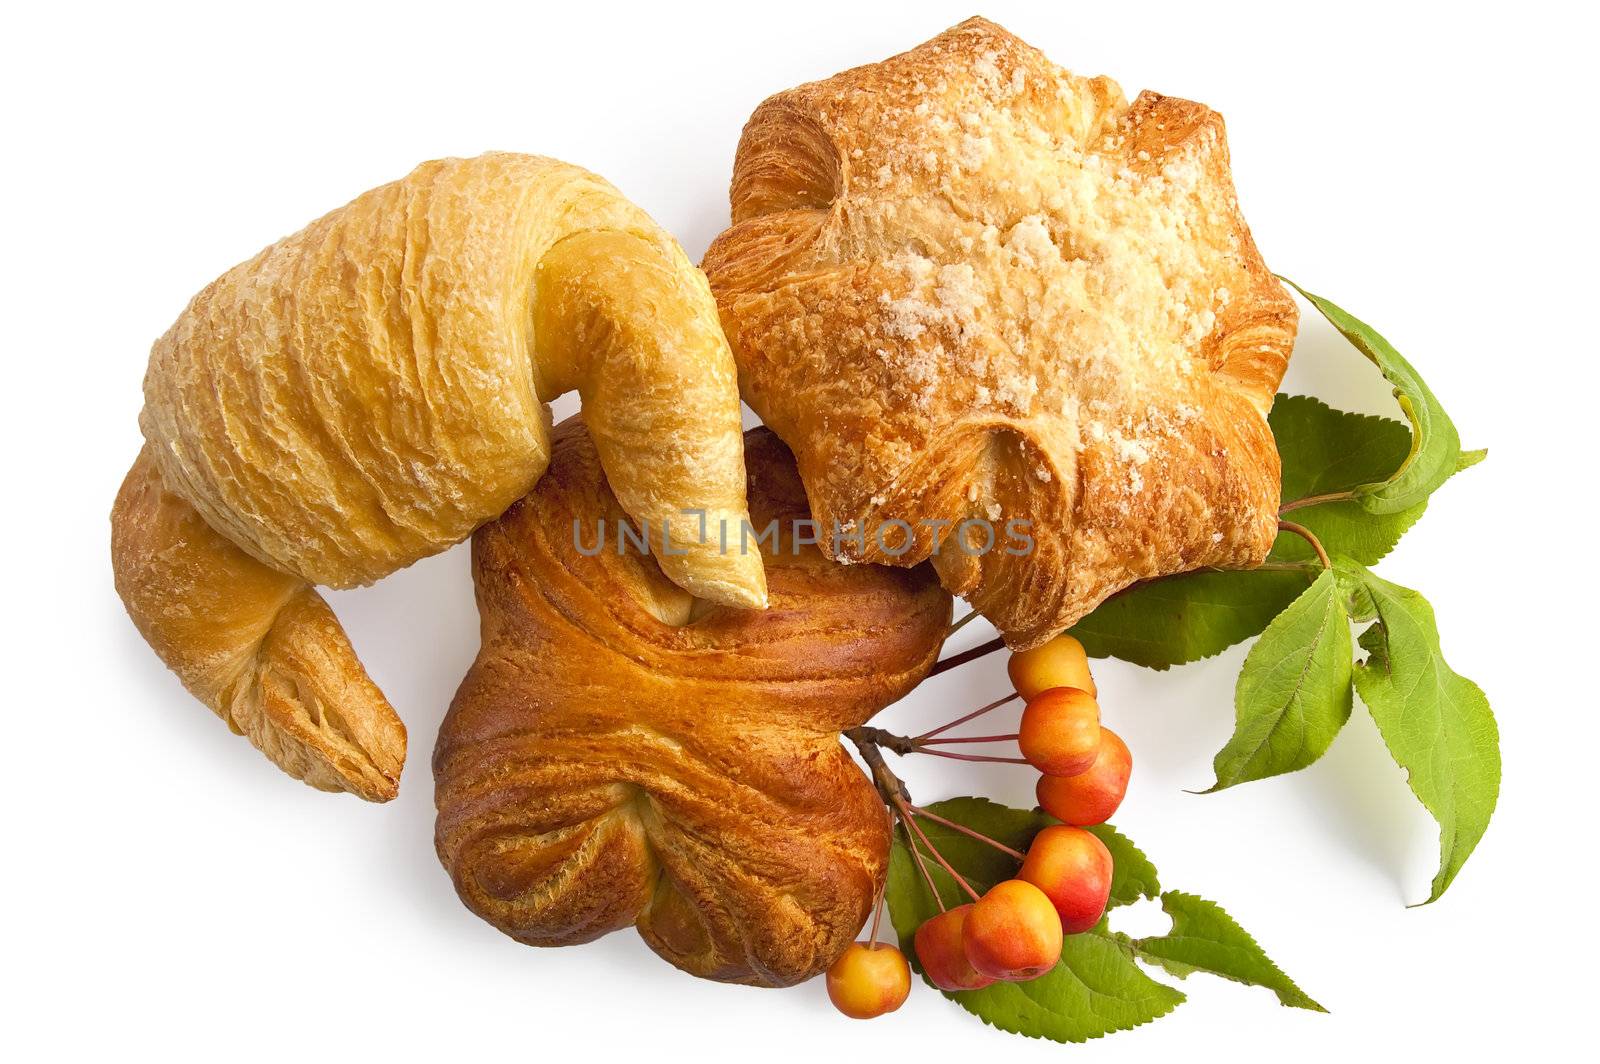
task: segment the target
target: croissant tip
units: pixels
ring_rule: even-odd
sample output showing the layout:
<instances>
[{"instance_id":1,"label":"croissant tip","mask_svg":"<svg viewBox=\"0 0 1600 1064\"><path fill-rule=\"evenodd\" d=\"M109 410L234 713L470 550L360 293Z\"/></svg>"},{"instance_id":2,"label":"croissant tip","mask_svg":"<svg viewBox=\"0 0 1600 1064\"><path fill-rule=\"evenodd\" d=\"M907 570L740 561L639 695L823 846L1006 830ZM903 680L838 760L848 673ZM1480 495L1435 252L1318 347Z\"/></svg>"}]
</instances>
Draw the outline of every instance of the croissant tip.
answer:
<instances>
[{"instance_id":1,"label":"croissant tip","mask_svg":"<svg viewBox=\"0 0 1600 1064\"><path fill-rule=\"evenodd\" d=\"M345 791L374 804L383 804L391 801L398 797L399 789L399 778L397 773L382 772L376 775L369 775L345 779Z\"/></svg>"},{"instance_id":2,"label":"croissant tip","mask_svg":"<svg viewBox=\"0 0 1600 1064\"><path fill-rule=\"evenodd\" d=\"M743 609L764 610L769 606L769 595L764 582L756 587L731 587L716 596L708 595L701 596L722 604Z\"/></svg>"},{"instance_id":3,"label":"croissant tip","mask_svg":"<svg viewBox=\"0 0 1600 1064\"><path fill-rule=\"evenodd\" d=\"M720 575L715 579L697 579L694 573L668 573L669 577L697 598L720 605L744 609L766 609L770 603L764 568L758 565L753 572L738 573L732 578L726 575Z\"/></svg>"}]
</instances>

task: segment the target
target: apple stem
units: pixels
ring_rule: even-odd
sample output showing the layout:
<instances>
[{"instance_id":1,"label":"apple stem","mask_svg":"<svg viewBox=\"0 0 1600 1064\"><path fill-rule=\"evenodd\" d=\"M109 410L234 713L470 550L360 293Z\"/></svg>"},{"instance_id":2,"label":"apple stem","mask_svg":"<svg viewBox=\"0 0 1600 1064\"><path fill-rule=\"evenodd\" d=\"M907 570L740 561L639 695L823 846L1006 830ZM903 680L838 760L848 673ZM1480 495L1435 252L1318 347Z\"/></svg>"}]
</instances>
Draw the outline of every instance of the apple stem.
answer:
<instances>
[{"instance_id":1,"label":"apple stem","mask_svg":"<svg viewBox=\"0 0 1600 1064\"><path fill-rule=\"evenodd\" d=\"M962 761L996 763L1025 765L1029 763L1025 758L962 754L948 751L932 749L919 748L912 751L914 753Z\"/></svg>"},{"instance_id":2,"label":"apple stem","mask_svg":"<svg viewBox=\"0 0 1600 1064\"><path fill-rule=\"evenodd\" d=\"M916 754L966 761L1012 764L1028 764L1025 758L988 755L962 754L944 750L928 748L921 740L896 734L871 726L860 726L848 730L842 734L853 741L871 766L874 756L881 763L879 748L886 749L900 756ZM994 741L992 736L979 740L939 740L943 741Z\"/></svg>"},{"instance_id":3,"label":"apple stem","mask_svg":"<svg viewBox=\"0 0 1600 1064\"><path fill-rule=\"evenodd\" d=\"M970 649L939 661L933 666L928 675L935 676L1005 647L1002 639L997 637Z\"/></svg>"},{"instance_id":4,"label":"apple stem","mask_svg":"<svg viewBox=\"0 0 1600 1064\"><path fill-rule=\"evenodd\" d=\"M1341 491L1338 492L1309 496L1284 504L1279 511L1280 516L1301 508L1309 507L1325 503L1347 501L1355 498L1354 491Z\"/></svg>"},{"instance_id":5,"label":"apple stem","mask_svg":"<svg viewBox=\"0 0 1600 1064\"><path fill-rule=\"evenodd\" d=\"M920 743L998 708L1019 697L1018 693L1013 692L1005 696L965 715L917 736L913 738L913 743Z\"/></svg>"},{"instance_id":6,"label":"apple stem","mask_svg":"<svg viewBox=\"0 0 1600 1064\"><path fill-rule=\"evenodd\" d=\"M1324 569L1332 569L1332 564L1329 556L1317 536L1309 529L1302 525L1279 519L1278 528L1282 531L1289 532L1302 538L1313 547Z\"/></svg>"},{"instance_id":7,"label":"apple stem","mask_svg":"<svg viewBox=\"0 0 1600 1064\"><path fill-rule=\"evenodd\" d=\"M880 729L860 727L843 733L855 744L871 771L873 781L882 798L898 816L907 833L907 842L942 911L945 907L939 891L925 865L917 843L918 838L942 868L976 901L980 897L971 886L945 859L914 820L910 795L903 781L889 769L878 746L874 733L885 735Z\"/></svg>"},{"instance_id":8,"label":"apple stem","mask_svg":"<svg viewBox=\"0 0 1600 1064\"><path fill-rule=\"evenodd\" d=\"M873 913L867 949L872 950L876 948L882 913L883 903L883 893L887 880L886 876L884 884L880 886L878 892L874 895Z\"/></svg>"},{"instance_id":9,"label":"apple stem","mask_svg":"<svg viewBox=\"0 0 1600 1064\"><path fill-rule=\"evenodd\" d=\"M915 740L872 726L863 725L846 731L842 734L852 741L868 760L869 765L873 764L872 757L877 755L879 748L887 749L901 756L911 753L915 748ZM872 755L867 754L868 748L873 751Z\"/></svg>"},{"instance_id":10,"label":"apple stem","mask_svg":"<svg viewBox=\"0 0 1600 1064\"><path fill-rule=\"evenodd\" d=\"M931 745L973 743L981 743L1015 741L1020 737L1016 732L1012 734L937 738L922 740L913 740L918 747Z\"/></svg>"},{"instance_id":11,"label":"apple stem","mask_svg":"<svg viewBox=\"0 0 1600 1064\"><path fill-rule=\"evenodd\" d=\"M933 813L921 807L910 806L912 813L985 843L1021 861L1026 857L1023 853L971 828Z\"/></svg>"},{"instance_id":12,"label":"apple stem","mask_svg":"<svg viewBox=\"0 0 1600 1064\"><path fill-rule=\"evenodd\" d=\"M947 907L938 888L931 875L921 852L908 832L906 832L908 846L925 883L933 896L941 912L947 911Z\"/></svg>"},{"instance_id":13,"label":"apple stem","mask_svg":"<svg viewBox=\"0 0 1600 1064\"><path fill-rule=\"evenodd\" d=\"M901 814L902 821L922 842L936 861L974 901L980 900L980 896L970 884L947 861L915 821L908 802L897 796L895 801Z\"/></svg>"}]
</instances>

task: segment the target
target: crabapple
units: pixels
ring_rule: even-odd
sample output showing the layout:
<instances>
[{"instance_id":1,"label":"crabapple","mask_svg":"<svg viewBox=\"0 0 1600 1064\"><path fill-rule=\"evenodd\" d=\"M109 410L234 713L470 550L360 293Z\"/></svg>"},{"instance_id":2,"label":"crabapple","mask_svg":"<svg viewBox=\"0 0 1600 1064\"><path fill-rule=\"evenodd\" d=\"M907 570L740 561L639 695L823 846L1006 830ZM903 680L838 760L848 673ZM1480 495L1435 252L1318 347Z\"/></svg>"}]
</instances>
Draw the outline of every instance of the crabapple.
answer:
<instances>
[{"instance_id":1,"label":"crabapple","mask_svg":"<svg viewBox=\"0 0 1600 1064\"><path fill-rule=\"evenodd\" d=\"M915 953L927 978L940 990L953 991L979 989L989 985L995 980L976 972L968 958L963 935L964 926L973 906L969 903L948 910L923 922L914 935Z\"/></svg>"},{"instance_id":2,"label":"crabapple","mask_svg":"<svg viewBox=\"0 0 1600 1064\"><path fill-rule=\"evenodd\" d=\"M1124 797L1131 773L1131 753L1122 739L1112 730L1102 727L1100 744L1096 758L1086 771L1069 777L1042 775L1036 787L1037 802L1046 812L1069 825L1086 826L1104 823L1113 815Z\"/></svg>"},{"instance_id":3,"label":"crabapple","mask_svg":"<svg viewBox=\"0 0 1600 1064\"><path fill-rule=\"evenodd\" d=\"M1108 903L1113 871L1113 857L1098 837L1082 828L1064 825L1047 827L1034 836L1018 877L1037 887L1051 903L1065 934L1076 934L1089 930L1098 923Z\"/></svg>"},{"instance_id":4,"label":"crabapple","mask_svg":"<svg viewBox=\"0 0 1600 1064\"><path fill-rule=\"evenodd\" d=\"M869 1019L894 1011L904 1003L910 991L910 972L907 960L898 948L890 944L855 942L829 967L826 976L827 992L834 1006L845 1015L857 1019Z\"/></svg>"},{"instance_id":5,"label":"crabapple","mask_svg":"<svg viewBox=\"0 0 1600 1064\"><path fill-rule=\"evenodd\" d=\"M1063 687L1048 689L1029 700L1021 718L1017 741L1025 759L1043 773L1058 776L1071 776L1088 770L1096 759L1100 745L1099 707L1093 697L1081 689Z\"/></svg>"},{"instance_id":6,"label":"crabapple","mask_svg":"<svg viewBox=\"0 0 1600 1064\"><path fill-rule=\"evenodd\" d=\"M1059 960L1063 939L1061 922L1050 899L1036 885L1018 879L999 882L973 905L963 924L963 941L968 961L978 974L994 979L1021 981L1035 978L1051 970Z\"/></svg>"},{"instance_id":7,"label":"crabapple","mask_svg":"<svg viewBox=\"0 0 1600 1064\"><path fill-rule=\"evenodd\" d=\"M1017 692L1027 701L1044 691L1056 687L1071 687L1086 691L1092 696L1097 695L1097 690L1089 669L1086 652L1079 641L1069 635L1060 635L1046 643L1027 651L1013 653L1008 660L1007 671Z\"/></svg>"}]
</instances>

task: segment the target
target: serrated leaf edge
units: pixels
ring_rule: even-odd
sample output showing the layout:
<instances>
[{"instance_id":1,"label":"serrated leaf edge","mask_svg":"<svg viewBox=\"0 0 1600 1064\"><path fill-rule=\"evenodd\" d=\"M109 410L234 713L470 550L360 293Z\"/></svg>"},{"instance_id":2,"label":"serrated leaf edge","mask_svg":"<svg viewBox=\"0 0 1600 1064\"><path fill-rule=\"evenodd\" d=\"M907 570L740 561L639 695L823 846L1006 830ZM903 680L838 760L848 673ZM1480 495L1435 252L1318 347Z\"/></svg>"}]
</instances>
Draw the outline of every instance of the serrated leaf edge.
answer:
<instances>
[{"instance_id":1,"label":"serrated leaf edge","mask_svg":"<svg viewBox=\"0 0 1600 1064\"><path fill-rule=\"evenodd\" d=\"M1168 1015L1187 1000L1187 996L1181 989L1162 982L1141 971L1144 978L1170 995L1162 1007L1149 1016L1130 1024L1115 1027L1079 1038L1057 1038L1041 1033L1031 1033L1010 1028L996 1022L976 1011L964 999L981 991L938 991L947 999L953 1002L988 1026L1006 1033L1064 1044L1082 1044L1114 1034L1138 1028ZM1127 946L1125 934L1095 929L1084 933L1096 936L1119 948L1132 963L1137 959ZM1065 965L1065 969L1090 998L1110 998L1110 996L1095 990L1079 976L1070 965ZM1028 984L1015 984L1020 989Z\"/></svg>"},{"instance_id":2,"label":"serrated leaf edge","mask_svg":"<svg viewBox=\"0 0 1600 1064\"><path fill-rule=\"evenodd\" d=\"M1273 992L1283 1007L1301 1008L1326 1014L1330 1011L1303 991L1269 955L1254 937L1220 904L1187 892L1170 890L1162 893L1160 897L1164 911L1172 920L1172 928L1164 934L1135 939L1124 936L1129 949L1140 959L1157 966L1177 978L1184 979L1197 972L1210 975L1243 985L1259 987ZM1228 920L1250 946L1254 948L1271 971L1280 977L1301 998L1308 1004L1303 1005L1284 1000L1284 994L1276 988L1238 978L1215 970L1145 953L1144 944L1156 939L1174 939L1188 937L1177 934L1177 918L1170 907L1170 900L1180 898L1212 906Z\"/></svg>"}]
</instances>

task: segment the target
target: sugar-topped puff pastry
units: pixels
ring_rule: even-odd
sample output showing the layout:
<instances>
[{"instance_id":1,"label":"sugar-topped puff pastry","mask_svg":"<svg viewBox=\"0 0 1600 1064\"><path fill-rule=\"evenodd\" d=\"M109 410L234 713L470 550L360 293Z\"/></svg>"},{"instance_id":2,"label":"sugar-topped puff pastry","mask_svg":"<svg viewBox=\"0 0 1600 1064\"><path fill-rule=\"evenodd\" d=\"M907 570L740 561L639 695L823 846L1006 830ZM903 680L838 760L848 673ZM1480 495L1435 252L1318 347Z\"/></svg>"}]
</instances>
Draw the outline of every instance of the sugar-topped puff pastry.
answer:
<instances>
[{"instance_id":1,"label":"sugar-topped puff pastry","mask_svg":"<svg viewBox=\"0 0 1600 1064\"><path fill-rule=\"evenodd\" d=\"M116 587L141 633L188 689L290 774L316 787L382 800L394 797L407 743L403 724L363 667L315 585L364 585L460 541L529 491L551 458L547 401L575 388L583 400L583 416L621 507L647 533L666 577L703 599L739 607L764 607L767 592L760 557L725 551L699 529L747 520L742 429L735 370L706 281L673 239L599 176L556 160L507 152L424 163L404 178L371 190L225 273L195 297L151 352L140 424L146 440L111 514Z\"/></svg>"},{"instance_id":2,"label":"sugar-topped puff pastry","mask_svg":"<svg viewBox=\"0 0 1600 1064\"><path fill-rule=\"evenodd\" d=\"M733 223L704 258L749 403L794 451L827 547L840 559L912 564L931 556L947 588L966 597L1019 649L1040 643L1131 582L1206 566L1247 567L1261 563L1274 540L1280 466L1266 417L1293 343L1297 309L1261 260L1235 201L1221 115L1199 104L1146 92L1129 104L1110 79L1073 76L997 25L975 18L900 56L774 95L755 111L738 147L731 190ZM1006 534L1007 521L1025 521L1034 547Z\"/></svg>"}]
</instances>

